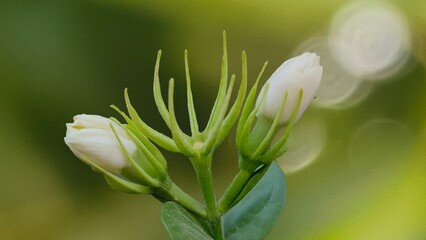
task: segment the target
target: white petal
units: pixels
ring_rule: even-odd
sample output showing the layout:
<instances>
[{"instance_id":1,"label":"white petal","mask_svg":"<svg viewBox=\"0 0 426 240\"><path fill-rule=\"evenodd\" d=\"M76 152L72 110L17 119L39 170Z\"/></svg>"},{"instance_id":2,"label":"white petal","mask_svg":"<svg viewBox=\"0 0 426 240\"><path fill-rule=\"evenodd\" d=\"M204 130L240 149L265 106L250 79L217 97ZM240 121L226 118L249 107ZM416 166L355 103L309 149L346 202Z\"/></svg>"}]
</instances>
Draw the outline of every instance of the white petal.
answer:
<instances>
[{"instance_id":1,"label":"white petal","mask_svg":"<svg viewBox=\"0 0 426 240\"><path fill-rule=\"evenodd\" d=\"M69 126L78 129L102 129L106 130L111 131L110 124L111 122L114 127L114 128L118 135L124 137L129 138L125 130L120 126L116 123L107 118L97 115L85 114L82 114L74 116L74 122Z\"/></svg>"},{"instance_id":2,"label":"white petal","mask_svg":"<svg viewBox=\"0 0 426 240\"><path fill-rule=\"evenodd\" d=\"M71 123L66 123L67 130L66 132L66 136L68 136L70 134L78 131L78 129L74 128Z\"/></svg>"},{"instance_id":3,"label":"white petal","mask_svg":"<svg viewBox=\"0 0 426 240\"><path fill-rule=\"evenodd\" d=\"M85 129L72 133L65 137L65 141L75 155L81 159L86 159L93 162L108 171L115 173L119 173L124 168L130 166L130 165L121 149L117 140L111 131L99 129ZM137 149L136 145L131 141L126 138L119 137L125 148L130 155L134 155L136 153Z\"/></svg>"},{"instance_id":4,"label":"white petal","mask_svg":"<svg viewBox=\"0 0 426 240\"><path fill-rule=\"evenodd\" d=\"M74 124L81 126L83 126L86 128L99 128L108 129L109 127L110 120L109 119L98 115L85 114L82 114L74 116L73 121L74 119Z\"/></svg>"},{"instance_id":5,"label":"white petal","mask_svg":"<svg viewBox=\"0 0 426 240\"><path fill-rule=\"evenodd\" d=\"M269 88L264 101L257 114L257 116L262 116L273 119L279 110L282 100L286 93L288 93L286 104L282 115L280 121L282 124L287 122L290 118L298 101L300 88L304 90L304 94L301 103L296 120L299 119L302 114L306 109L314 97L314 95L319 86L322 74L322 68L319 63L320 57L313 53L304 53L285 62L276 70L268 80ZM259 96L265 91L263 87ZM258 98L256 105L260 103L260 98Z\"/></svg>"}]
</instances>

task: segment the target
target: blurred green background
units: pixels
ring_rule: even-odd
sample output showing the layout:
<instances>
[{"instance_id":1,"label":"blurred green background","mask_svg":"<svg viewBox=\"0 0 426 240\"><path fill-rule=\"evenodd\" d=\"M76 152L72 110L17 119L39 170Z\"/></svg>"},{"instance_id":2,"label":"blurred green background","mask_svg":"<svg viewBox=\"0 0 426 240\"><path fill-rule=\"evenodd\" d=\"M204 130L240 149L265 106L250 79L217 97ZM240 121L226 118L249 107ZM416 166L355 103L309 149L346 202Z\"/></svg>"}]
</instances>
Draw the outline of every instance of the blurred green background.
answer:
<instances>
[{"instance_id":1,"label":"blurred green background","mask_svg":"<svg viewBox=\"0 0 426 240\"><path fill-rule=\"evenodd\" d=\"M135 106L144 120L153 127L167 134L167 130L156 110L151 89L156 52L162 48L163 55L160 73L164 89L169 77L175 77L178 115L184 129L188 130L185 95L183 50L189 50L195 102L201 126L206 123L217 90L220 71L222 29L227 31L230 62L230 70L240 76L240 52L247 50L249 67L249 80L252 85L264 61L270 60L263 82L286 59L293 56L296 48L308 38L326 35L333 15L349 1L322 1L310 0L288 1L135 1L2 1L0 5L0 152L0 239L168 239L159 217L161 204L150 196L125 194L111 190L100 176L76 158L64 144L65 126L76 114L87 113L119 117L108 105L124 107L123 90L127 86ZM303 170L288 174L287 207L267 239L426 239L426 50L422 45L426 40L426 2L422 0L400 1L393 2L406 17L412 33L413 45L411 60L405 72L388 81L379 81L363 101L349 108L310 107L300 122L318 118L327 137L322 139L321 150L312 163ZM221 194L237 170L234 141L231 135L215 155L214 170L217 195ZM185 190L202 199L189 161L179 155L167 154L171 177Z\"/></svg>"}]
</instances>

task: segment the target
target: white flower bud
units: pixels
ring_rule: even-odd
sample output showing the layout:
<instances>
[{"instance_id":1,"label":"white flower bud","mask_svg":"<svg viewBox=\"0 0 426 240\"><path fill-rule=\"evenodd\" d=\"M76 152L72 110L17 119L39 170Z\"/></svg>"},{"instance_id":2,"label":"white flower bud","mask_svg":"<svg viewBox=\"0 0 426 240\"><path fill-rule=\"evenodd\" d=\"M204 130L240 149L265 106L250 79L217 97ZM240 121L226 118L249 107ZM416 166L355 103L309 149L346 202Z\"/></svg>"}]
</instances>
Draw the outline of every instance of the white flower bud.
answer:
<instances>
[{"instance_id":1,"label":"white flower bud","mask_svg":"<svg viewBox=\"0 0 426 240\"><path fill-rule=\"evenodd\" d=\"M123 168L131 166L127 160L115 136L110 127L111 122L117 134L124 147L130 156L136 155L137 147L133 141L131 141L125 130L122 127L106 118L96 115L87 115L83 114L74 116L74 122L66 124L67 130L64 140L73 153L80 159L90 161L109 172L116 173L120 173Z\"/></svg>"},{"instance_id":2,"label":"white flower bud","mask_svg":"<svg viewBox=\"0 0 426 240\"><path fill-rule=\"evenodd\" d=\"M264 117L270 119L274 119L280 108L283 98L287 91L288 95L287 100L280 120L280 124L284 124L289 121L298 101L299 95L299 90L303 88L303 97L297 114L296 121L298 120L309 105L313 99L316 92L320 84L323 70L320 64L320 57L314 53L310 53L308 52L285 61L272 75L268 80L269 88L262 104L257 114L258 117ZM263 87L259 96L262 96L265 87ZM257 100L257 104L260 104L260 97Z\"/></svg>"}]
</instances>

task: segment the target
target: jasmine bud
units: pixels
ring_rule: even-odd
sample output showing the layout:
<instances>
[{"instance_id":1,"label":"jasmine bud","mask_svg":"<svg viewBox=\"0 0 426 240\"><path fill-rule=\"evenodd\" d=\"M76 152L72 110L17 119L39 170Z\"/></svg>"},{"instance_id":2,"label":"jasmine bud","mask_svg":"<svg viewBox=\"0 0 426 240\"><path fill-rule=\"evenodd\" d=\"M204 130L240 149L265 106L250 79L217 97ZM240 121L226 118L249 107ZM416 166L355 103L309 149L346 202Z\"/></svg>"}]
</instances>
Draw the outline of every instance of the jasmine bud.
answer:
<instances>
[{"instance_id":1,"label":"jasmine bud","mask_svg":"<svg viewBox=\"0 0 426 240\"><path fill-rule=\"evenodd\" d=\"M285 61L272 75L267 81L269 88L257 114L258 117L262 117L273 120L278 112L284 95L288 93L288 95L279 123L284 124L290 120L292 113L297 104L299 96L299 90L303 89L303 97L297 114L296 121L298 120L314 98L316 92L319 87L323 70L320 64L320 57L314 53L308 52ZM265 87L263 87L259 96L265 91ZM260 104L261 100L259 97L256 104Z\"/></svg>"}]
</instances>

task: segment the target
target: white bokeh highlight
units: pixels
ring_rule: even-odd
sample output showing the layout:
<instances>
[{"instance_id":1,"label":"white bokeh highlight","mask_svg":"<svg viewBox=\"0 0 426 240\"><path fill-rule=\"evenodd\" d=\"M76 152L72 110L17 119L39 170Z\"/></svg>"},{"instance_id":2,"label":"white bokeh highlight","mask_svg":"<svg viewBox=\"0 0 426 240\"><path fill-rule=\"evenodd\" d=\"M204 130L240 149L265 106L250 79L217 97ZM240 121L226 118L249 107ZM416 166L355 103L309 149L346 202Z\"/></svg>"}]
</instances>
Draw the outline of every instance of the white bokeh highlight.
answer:
<instances>
[{"instance_id":1,"label":"white bokeh highlight","mask_svg":"<svg viewBox=\"0 0 426 240\"><path fill-rule=\"evenodd\" d=\"M364 1L355 1L346 5L336 13L331 22L329 31L323 35L308 39L297 47L294 53L295 55L305 52L312 52L318 54L321 58L321 64L323 68L323 76L321 84L315 96L313 104L318 107L337 109L343 109L353 107L367 99L373 89L386 80L396 79L410 70L409 61L412 57L412 35L407 21L402 13L395 7L388 3L381 1L368 2Z\"/></svg>"},{"instance_id":2,"label":"white bokeh highlight","mask_svg":"<svg viewBox=\"0 0 426 240\"><path fill-rule=\"evenodd\" d=\"M401 70L409 58L411 46L411 36L409 27L405 18L398 9L387 3L379 1L372 2L359 1L347 5L336 14L332 21L329 37L328 37L331 53L339 65L352 75L363 80L378 80L387 79Z\"/></svg>"}]
</instances>

